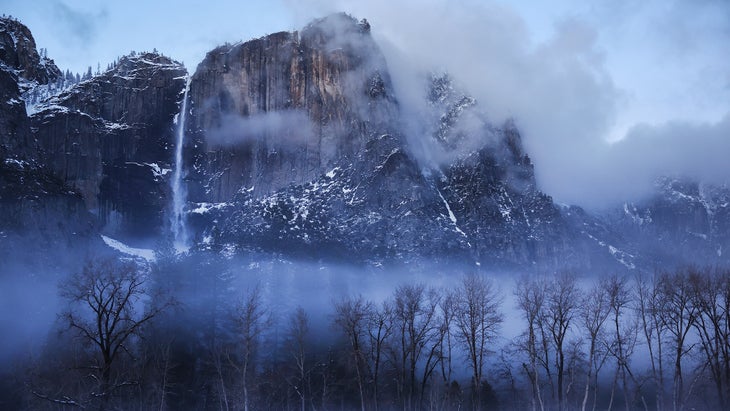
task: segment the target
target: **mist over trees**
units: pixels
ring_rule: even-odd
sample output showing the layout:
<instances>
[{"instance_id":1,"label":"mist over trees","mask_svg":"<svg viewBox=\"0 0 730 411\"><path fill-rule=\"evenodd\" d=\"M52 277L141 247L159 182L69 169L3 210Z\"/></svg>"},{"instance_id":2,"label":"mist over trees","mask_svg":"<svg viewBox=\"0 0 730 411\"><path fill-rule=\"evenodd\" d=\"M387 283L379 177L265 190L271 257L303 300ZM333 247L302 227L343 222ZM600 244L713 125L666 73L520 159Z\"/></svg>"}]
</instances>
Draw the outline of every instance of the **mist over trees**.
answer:
<instances>
[{"instance_id":1,"label":"mist over trees","mask_svg":"<svg viewBox=\"0 0 730 411\"><path fill-rule=\"evenodd\" d=\"M174 410L187 409L246 410L416 410L429 409L512 410L638 410L727 409L730 398L730 272L722 269L690 267L651 275L592 277L565 271L547 275L527 275L508 281L482 273L450 273L448 286L409 281L393 287L378 299L348 292L336 298L317 302L322 308L280 304L261 281L242 288L236 281L236 272L217 259L202 259L194 263L172 260L149 265L128 260L104 259L93 261L59 284L59 294L65 304L41 351L14 364L0 396L3 409L33 409Z\"/></svg>"}]
</instances>

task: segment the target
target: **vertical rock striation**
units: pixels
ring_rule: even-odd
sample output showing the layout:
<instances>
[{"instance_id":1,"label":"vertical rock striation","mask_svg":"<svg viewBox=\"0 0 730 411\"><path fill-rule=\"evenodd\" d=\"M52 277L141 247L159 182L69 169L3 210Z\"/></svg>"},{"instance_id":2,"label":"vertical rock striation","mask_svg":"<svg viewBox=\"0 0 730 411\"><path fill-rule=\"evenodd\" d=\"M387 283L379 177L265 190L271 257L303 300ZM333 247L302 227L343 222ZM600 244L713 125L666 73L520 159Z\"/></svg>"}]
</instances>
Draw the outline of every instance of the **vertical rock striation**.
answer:
<instances>
[{"instance_id":1,"label":"vertical rock striation","mask_svg":"<svg viewBox=\"0 0 730 411\"><path fill-rule=\"evenodd\" d=\"M46 84L55 80L61 76L61 72L52 60L44 56L39 55L35 41L29 29L19 21L8 18L0 18L0 64L13 71L18 77L26 82L40 84Z\"/></svg>"},{"instance_id":2,"label":"vertical rock striation","mask_svg":"<svg viewBox=\"0 0 730 411\"><path fill-rule=\"evenodd\" d=\"M190 195L193 200L221 202L229 200L242 188L252 188L255 195L261 196L293 184L300 184L322 175L342 158L353 158L372 137L392 131L397 113L384 60L370 35L368 25L343 14L337 14L314 22L299 32L281 32L241 44L223 46L212 50L198 67L191 81L191 115L188 122L188 135L192 136L188 153L195 167L190 174Z\"/></svg>"},{"instance_id":3,"label":"vertical rock striation","mask_svg":"<svg viewBox=\"0 0 730 411\"><path fill-rule=\"evenodd\" d=\"M170 172L174 145L173 118L178 112L186 71L182 65L155 52L122 57L115 67L43 102L39 107L39 111L31 116L33 134L41 160L52 172L81 193L89 209L97 213L109 232L135 236L158 234L166 223L164 217L170 197L166 175Z\"/></svg>"}]
</instances>

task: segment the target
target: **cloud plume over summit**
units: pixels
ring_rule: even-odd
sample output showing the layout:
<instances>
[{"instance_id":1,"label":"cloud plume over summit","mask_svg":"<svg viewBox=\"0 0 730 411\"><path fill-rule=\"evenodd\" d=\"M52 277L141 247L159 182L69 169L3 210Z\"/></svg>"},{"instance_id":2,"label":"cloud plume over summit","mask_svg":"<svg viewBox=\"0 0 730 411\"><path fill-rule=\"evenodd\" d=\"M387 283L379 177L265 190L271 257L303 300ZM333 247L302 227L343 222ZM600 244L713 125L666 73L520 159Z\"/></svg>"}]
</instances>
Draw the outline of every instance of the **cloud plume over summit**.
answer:
<instances>
[{"instance_id":1,"label":"cloud plume over summit","mask_svg":"<svg viewBox=\"0 0 730 411\"><path fill-rule=\"evenodd\" d=\"M503 1L485 0L373 0L366 2L347 0L273 0L264 4L213 0L196 9L168 0L151 3L138 0L100 5L92 1L39 0L35 2L7 0L6 11L20 18L33 29L39 47L44 47L60 67L83 72L89 66L103 65L130 51L156 48L184 62L191 72L209 49L223 43L249 39L280 30L295 30L327 14L343 11L372 23L372 34L385 53L400 103L411 124L411 141L423 137L418 128L419 116L423 111L424 79L432 72L449 72L459 87L472 95L494 125L512 117L521 131L542 189L562 202L599 207L645 195L655 174L683 174L721 184L730 173L730 165L715 154L727 149L726 119L730 112L730 59L726 57L730 38L730 4L725 0L649 0L638 2L627 0L560 0L542 4L524 0ZM643 141L645 135L652 135L653 145ZM78 47L84 36L92 41Z\"/></svg>"},{"instance_id":2,"label":"cloud plume over summit","mask_svg":"<svg viewBox=\"0 0 730 411\"><path fill-rule=\"evenodd\" d=\"M289 4L306 16L344 10L358 17L367 17L372 24L373 33L387 57L397 94L405 113L417 118L425 105L423 79L431 72L448 72L459 86L473 95L495 125L512 117L522 132L528 153L534 159L538 181L543 189L559 201L597 208L648 195L654 178L660 175L679 175L723 185L730 174L730 165L716 153L726 153L730 138L726 121L730 112L730 88L721 84L730 77L730 62L721 54L722 39L730 40L730 22L713 16L730 15L730 7L712 0L693 6L678 0L663 8L654 3L638 6L623 2L612 8L604 1L587 6L571 1L558 2L553 8L533 11L521 2L507 4L498 2L374 1L362 4L344 0L314 0L302 5Z\"/></svg>"}]
</instances>

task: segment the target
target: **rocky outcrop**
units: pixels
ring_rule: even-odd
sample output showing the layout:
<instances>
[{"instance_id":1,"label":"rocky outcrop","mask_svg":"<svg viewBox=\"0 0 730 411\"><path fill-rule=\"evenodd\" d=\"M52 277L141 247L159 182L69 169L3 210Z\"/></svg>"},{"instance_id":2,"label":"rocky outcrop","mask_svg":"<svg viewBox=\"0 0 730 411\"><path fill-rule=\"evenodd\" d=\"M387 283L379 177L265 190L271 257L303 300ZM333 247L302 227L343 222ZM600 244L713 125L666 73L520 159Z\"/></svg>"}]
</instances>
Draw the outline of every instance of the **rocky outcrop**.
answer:
<instances>
[{"instance_id":1,"label":"rocky outcrop","mask_svg":"<svg viewBox=\"0 0 730 411\"><path fill-rule=\"evenodd\" d=\"M312 23L300 32L279 33L242 44L224 46L211 51L197 69L190 85L190 115L186 124L190 218L204 248L263 251L319 258L339 258L358 262L415 261L424 258L503 268L585 266L599 262L623 266L604 249L571 231L577 224L536 187L531 161L522 148L521 136L512 122L497 128L484 116L476 100L458 90L447 75L432 77L427 94L429 110L423 118L425 144L433 144L431 163L415 154L407 142L383 58L369 35L369 26L344 15L335 15Z\"/></svg>"},{"instance_id":2,"label":"rocky outcrop","mask_svg":"<svg viewBox=\"0 0 730 411\"><path fill-rule=\"evenodd\" d=\"M561 212L550 197L539 191L536 187L530 161L526 156L515 156L511 153L498 153L506 147L486 147L460 159L443 170L443 174L436 182L453 215L455 223L474 246L477 260L488 265L540 264L544 266L558 266L569 262L573 265L586 265L590 254L574 255L567 261L566 257L574 246ZM506 133L517 133L513 129Z\"/></svg>"},{"instance_id":3,"label":"rocky outcrop","mask_svg":"<svg viewBox=\"0 0 730 411\"><path fill-rule=\"evenodd\" d=\"M122 58L115 67L43 102L31 120L40 160L57 176L81 193L88 208L97 214L108 232L121 235L138 236L159 235L164 226L169 194L166 174L170 173L174 143L174 117L178 112L187 73L181 64L156 53L143 53Z\"/></svg>"},{"instance_id":4,"label":"rocky outcrop","mask_svg":"<svg viewBox=\"0 0 730 411\"><path fill-rule=\"evenodd\" d=\"M5 262L18 259L18 256L34 256L31 258L57 257L64 252L87 244L96 231L96 219L88 212L80 195L64 184L61 180L50 175L43 169L27 161L7 158L0 165L0 249L0 257ZM46 250L35 255L31 250Z\"/></svg>"},{"instance_id":5,"label":"rocky outcrop","mask_svg":"<svg viewBox=\"0 0 730 411\"><path fill-rule=\"evenodd\" d=\"M281 253L308 258L336 259L352 262L379 264L388 261L414 261L426 257L434 261L445 260L469 259L468 244L450 220L447 212L432 184L421 172L420 167L404 149L402 139L389 135L383 135L369 141L363 151L351 161L342 161L322 176L304 184L291 186L267 196L258 197L247 191L238 194L233 202L220 204L199 204L192 212L193 220L219 220L208 233L217 244L240 248Z\"/></svg>"},{"instance_id":6,"label":"rocky outcrop","mask_svg":"<svg viewBox=\"0 0 730 411\"><path fill-rule=\"evenodd\" d=\"M186 160L195 167L188 170L189 192L192 200L220 202L230 200L241 188L251 188L254 196L264 196L292 184L302 184L320 176L344 158L353 159L373 137L391 132L397 113L384 60L369 33L369 26L343 14L337 14L314 22L299 32L282 32L241 44L222 46L209 52L194 74L190 87L190 114L186 126L188 141Z\"/></svg>"},{"instance_id":7,"label":"rocky outcrop","mask_svg":"<svg viewBox=\"0 0 730 411\"><path fill-rule=\"evenodd\" d=\"M9 156L24 158L27 154L26 149L29 145L30 123L26 113L25 104L21 97L16 75L4 67L0 67L0 131L0 158L5 158Z\"/></svg>"},{"instance_id":8,"label":"rocky outcrop","mask_svg":"<svg viewBox=\"0 0 730 411\"><path fill-rule=\"evenodd\" d=\"M660 267L668 265L695 263L719 265L727 264L730 247L730 191L727 187L704 184L677 178L662 178L656 181L654 194L646 200L631 203L627 202L619 209L602 217L619 232L624 234L625 245L636 251L638 265Z\"/></svg>"},{"instance_id":9,"label":"rocky outcrop","mask_svg":"<svg viewBox=\"0 0 730 411\"><path fill-rule=\"evenodd\" d=\"M209 52L188 83L186 113L179 113L186 85L186 71L179 63L153 52L126 56L106 72L67 88L37 86L55 75L47 60L35 53L31 35L15 21L0 24L0 156L0 211L9 218L0 221L0 243L17 244L36 242L59 250L81 238L97 238L98 231L126 241L144 237L149 243L164 243L171 200L170 190L177 123L184 120L183 186L188 190L187 215L196 251L217 251L225 257L241 254L363 263L373 265L431 262L460 263L466 270L481 267L537 271L570 268L595 271L647 270L692 261L727 263L730 244L730 196L728 189L666 179L659 185L655 198L608 213L590 213L580 208L556 204L536 183L532 162L525 151L515 123L493 124L477 101L457 87L447 75L434 75L425 86L419 133L403 125L404 113L396 100L384 58L371 37L369 24L339 13L317 21L296 32L282 32L243 43L221 46ZM28 117L22 97L34 96ZM10 254L22 246L7 246Z\"/></svg>"},{"instance_id":10,"label":"rocky outcrop","mask_svg":"<svg viewBox=\"0 0 730 411\"><path fill-rule=\"evenodd\" d=\"M0 21L0 64L15 72L18 77L28 82L39 84L46 84L55 80L61 76L61 72L52 60L44 56L39 55L34 39L28 27L16 20L2 17Z\"/></svg>"},{"instance_id":11,"label":"rocky outcrop","mask_svg":"<svg viewBox=\"0 0 730 411\"><path fill-rule=\"evenodd\" d=\"M95 228L94 218L87 210L80 195L44 167L34 146L31 133L31 123L27 115L25 102L22 97L22 89L54 80L61 73L51 60L39 56L32 36L27 27L12 19L0 18L0 217L0 259L7 268L17 263L26 267L30 264L36 267L57 265L69 250L87 243Z\"/></svg>"}]
</instances>

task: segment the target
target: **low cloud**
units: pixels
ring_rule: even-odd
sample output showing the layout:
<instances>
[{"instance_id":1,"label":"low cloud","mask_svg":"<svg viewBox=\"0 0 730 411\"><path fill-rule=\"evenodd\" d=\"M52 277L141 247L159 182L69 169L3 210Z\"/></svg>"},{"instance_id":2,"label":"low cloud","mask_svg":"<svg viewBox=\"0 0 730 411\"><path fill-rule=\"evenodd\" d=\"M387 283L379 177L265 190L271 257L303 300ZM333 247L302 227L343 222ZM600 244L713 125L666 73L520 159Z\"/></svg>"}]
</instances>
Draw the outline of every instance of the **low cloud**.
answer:
<instances>
[{"instance_id":1,"label":"low cloud","mask_svg":"<svg viewBox=\"0 0 730 411\"><path fill-rule=\"evenodd\" d=\"M299 110L287 110L253 114L249 116L243 116L232 114L226 114L222 116L220 126L207 131L206 137L209 142L215 145L230 146L255 141L271 141L275 138L277 142L299 143L303 144L314 135L313 125L306 112Z\"/></svg>"},{"instance_id":2,"label":"low cloud","mask_svg":"<svg viewBox=\"0 0 730 411\"><path fill-rule=\"evenodd\" d=\"M63 28L67 39L84 47L88 48L95 38L98 31L97 27L100 22L107 17L107 11L104 9L97 13L91 13L78 10L70 7L62 1L55 1L52 5L53 14L56 18L56 24Z\"/></svg>"},{"instance_id":3,"label":"low cloud","mask_svg":"<svg viewBox=\"0 0 730 411\"><path fill-rule=\"evenodd\" d=\"M596 148L594 155L588 157L595 160L591 168L592 172L575 178L576 184L565 191L573 198L588 198L587 206L599 207L616 199L633 199L640 198L651 192L655 179L662 176L679 177L690 177L702 182L718 185L730 184L730 163L727 158L730 148L730 111L719 122L705 123L674 121L658 125L640 124L629 129L625 138L615 143Z\"/></svg>"},{"instance_id":4,"label":"low cloud","mask_svg":"<svg viewBox=\"0 0 730 411\"><path fill-rule=\"evenodd\" d=\"M638 6L630 2L600 2L592 7L566 0L548 8L530 11L520 4L466 1L457 3L435 0L373 0L364 4L346 0L316 0L290 5L307 17L342 10L372 22L372 32L385 54L401 109L405 111L412 146L425 153L432 148L424 137L425 80L431 72L448 72L458 85L473 96L489 120L496 125L512 118L522 133L526 149L534 162L540 187L561 202L596 208L641 198L651 192L653 178L663 175L680 175L715 183L724 183L730 167L721 158L730 145L728 128L729 96L730 63L721 53L730 38L730 19L730 9L725 2L709 1L701 3L652 1Z\"/></svg>"}]
</instances>

